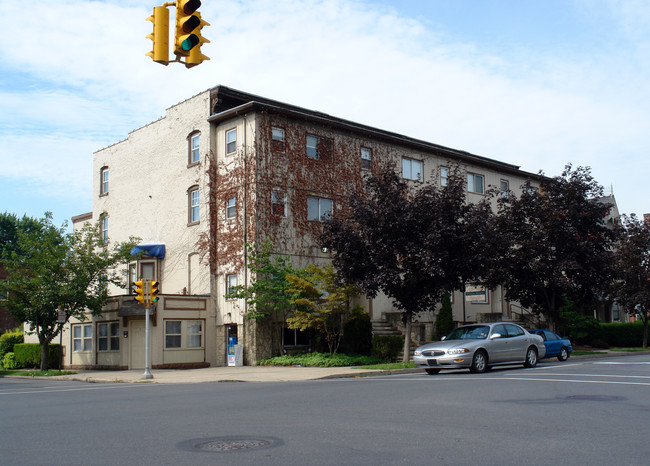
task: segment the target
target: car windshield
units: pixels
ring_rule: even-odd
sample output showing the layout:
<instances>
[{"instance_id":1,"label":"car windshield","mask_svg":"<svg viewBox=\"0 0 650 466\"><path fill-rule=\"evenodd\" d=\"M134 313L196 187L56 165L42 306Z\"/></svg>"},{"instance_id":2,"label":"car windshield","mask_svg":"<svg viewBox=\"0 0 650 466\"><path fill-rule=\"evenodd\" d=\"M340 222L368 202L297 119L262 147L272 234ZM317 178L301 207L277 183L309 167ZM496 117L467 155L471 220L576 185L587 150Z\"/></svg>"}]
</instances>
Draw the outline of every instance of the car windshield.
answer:
<instances>
[{"instance_id":1,"label":"car windshield","mask_svg":"<svg viewBox=\"0 0 650 466\"><path fill-rule=\"evenodd\" d=\"M468 326L464 327L461 327L454 330L447 336L446 340L471 339L486 339L488 335L490 330L489 326Z\"/></svg>"}]
</instances>

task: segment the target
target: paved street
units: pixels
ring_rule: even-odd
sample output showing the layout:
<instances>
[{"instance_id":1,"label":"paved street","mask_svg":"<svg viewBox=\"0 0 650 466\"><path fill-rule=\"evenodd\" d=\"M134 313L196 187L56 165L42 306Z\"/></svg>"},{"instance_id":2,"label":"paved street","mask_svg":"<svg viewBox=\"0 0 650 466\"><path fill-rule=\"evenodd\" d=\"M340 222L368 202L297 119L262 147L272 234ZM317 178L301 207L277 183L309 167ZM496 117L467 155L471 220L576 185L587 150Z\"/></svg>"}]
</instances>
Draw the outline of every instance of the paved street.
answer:
<instances>
[{"instance_id":1,"label":"paved street","mask_svg":"<svg viewBox=\"0 0 650 466\"><path fill-rule=\"evenodd\" d=\"M0 378L0 404L2 428L0 447L4 464L451 464L646 464L650 449L647 439L647 419L650 412L650 358L649 354L599 359L571 359L564 364L550 359L534 369L508 368L477 375L462 371L429 376L419 372L400 375L283 382L165 384L137 383L86 383L82 382Z\"/></svg>"}]
</instances>

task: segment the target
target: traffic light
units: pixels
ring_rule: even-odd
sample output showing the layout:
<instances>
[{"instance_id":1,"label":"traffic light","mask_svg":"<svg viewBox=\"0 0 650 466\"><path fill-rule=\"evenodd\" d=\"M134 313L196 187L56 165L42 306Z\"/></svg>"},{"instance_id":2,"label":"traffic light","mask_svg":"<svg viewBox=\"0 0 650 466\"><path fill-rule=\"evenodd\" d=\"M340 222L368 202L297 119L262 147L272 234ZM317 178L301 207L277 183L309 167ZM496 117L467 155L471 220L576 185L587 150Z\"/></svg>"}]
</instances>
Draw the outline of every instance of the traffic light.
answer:
<instances>
[{"instance_id":1,"label":"traffic light","mask_svg":"<svg viewBox=\"0 0 650 466\"><path fill-rule=\"evenodd\" d=\"M146 301L145 294L145 285L144 280L140 280L133 283L135 295L134 300L144 305L146 304L145 299Z\"/></svg>"},{"instance_id":2,"label":"traffic light","mask_svg":"<svg viewBox=\"0 0 650 466\"><path fill-rule=\"evenodd\" d=\"M153 41L153 49L145 56L150 56L154 61L163 64L167 66L169 62L169 12L167 8L162 6L154 7L152 16L148 17L146 20L153 22L153 32L145 37Z\"/></svg>"},{"instance_id":3,"label":"traffic light","mask_svg":"<svg viewBox=\"0 0 650 466\"><path fill-rule=\"evenodd\" d=\"M159 283L158 281L154 281L152 280L150 284L150 304L155 304L159 299L158 295L159 287Z\"/></svg>"},{"instance_id":4,"label":"traffic light","mask_svg":"<svg viewBox=\"0 0 650 466\"><path fill-rule=\"evenodd\" d=\"M204 43L209 41L201 36L201 31L202 27L210 24L201 19L201 15L197 11L201 4L200 0L176 0L176 7L175 32L174 53L178 56L189 57L192 49L198 49L192 61L191 66L197 65L209 57L200 56L200 46Z\"/></svg>"},{"instance_id":5,"label":"traffic light","mask_svg":"<svg viewBox=\"0 0 650 466\"><path fill-rule=\"evenodd\" d=\"M185 65L188 68L201 64L204 60L210 60L210 58L206 56L201 53L201 46L205 43L209 43L210 41L201 35L201 29L205 26L210 24L201 19L201 14L198 12L194 13L199 16L200 22L199 26L194 30L194 35L197 36L199 41L197 45L192 48L191 49L189 54L186 58Z\"/></svg>"}]
</instances>

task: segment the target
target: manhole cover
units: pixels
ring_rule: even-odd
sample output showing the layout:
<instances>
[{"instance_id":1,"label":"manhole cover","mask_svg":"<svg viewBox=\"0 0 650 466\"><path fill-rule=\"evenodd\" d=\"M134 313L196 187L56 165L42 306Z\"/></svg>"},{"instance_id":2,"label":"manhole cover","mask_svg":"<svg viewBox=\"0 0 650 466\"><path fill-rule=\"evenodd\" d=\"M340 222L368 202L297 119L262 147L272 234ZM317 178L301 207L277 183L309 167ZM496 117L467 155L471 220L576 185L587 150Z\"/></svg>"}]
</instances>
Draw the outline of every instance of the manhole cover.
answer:
<instances>
[{"instance_id":1,"label":"manhole cover","mask_svg":"<svg viewBox=\"0 0 650 466\"><path fill-rule=\"evenodd\" d=\"M262 449L280 445L282 442L274 438L265 438L241 436L235 437L224 437L212 438L196 439L183 442L178 445L180 449L206 452L233 452L257 449Z\"/></svg>"},{"instance_id":2,"label":"manhole cover","mask_svg":"<svg viewBox=\"0 0 650 466\"><path fill-rule=\"evenodd\" d=\"M619 396L597 395L573 395L571 396L567 396L566 399L570 400L593 401L617 401L625 399Z\"/></svg>"}]
</instances>

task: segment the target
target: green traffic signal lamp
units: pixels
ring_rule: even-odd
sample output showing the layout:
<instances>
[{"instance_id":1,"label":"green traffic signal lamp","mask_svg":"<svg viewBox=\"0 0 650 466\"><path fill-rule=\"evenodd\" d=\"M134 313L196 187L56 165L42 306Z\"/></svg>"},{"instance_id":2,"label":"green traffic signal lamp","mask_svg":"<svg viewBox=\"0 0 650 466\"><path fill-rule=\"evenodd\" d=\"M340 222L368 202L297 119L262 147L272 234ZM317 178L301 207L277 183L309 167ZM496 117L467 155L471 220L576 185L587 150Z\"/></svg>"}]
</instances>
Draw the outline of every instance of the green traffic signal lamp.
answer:
<instances>
[{"instance_id":1,"label":"green traffic signal lamp","mask_svg":"<svg viewBox=\"0 0 650 466\"><path fill-rule=\"evenodd\" d=\"M153 304L159 301L159 295L158 297L159 287L159 282L157 281L151 281L150 288L150 303Z\"/></svg>"},{"instance_id":2,"label":"green traffic signal lamp","mask_svg":"<svg viewBox=\"0 0 650 466\"><path fill-rule=\"evenodd\" d=\"M179 56L188 56L191 50L200 43L200 38L192 32L201 26L200 14L195 12L201 5L200 0L176 0L175 42L174 53Z\"/></svg>"}]
</instances>

